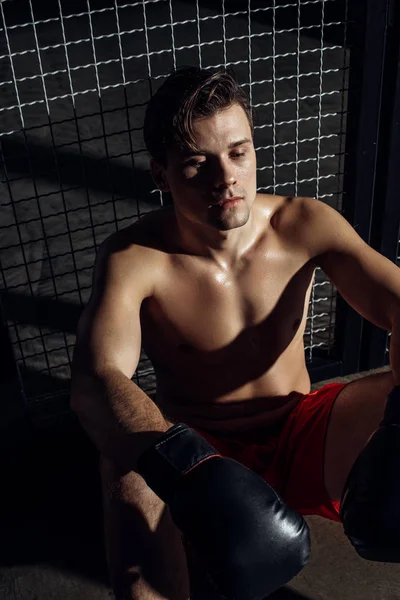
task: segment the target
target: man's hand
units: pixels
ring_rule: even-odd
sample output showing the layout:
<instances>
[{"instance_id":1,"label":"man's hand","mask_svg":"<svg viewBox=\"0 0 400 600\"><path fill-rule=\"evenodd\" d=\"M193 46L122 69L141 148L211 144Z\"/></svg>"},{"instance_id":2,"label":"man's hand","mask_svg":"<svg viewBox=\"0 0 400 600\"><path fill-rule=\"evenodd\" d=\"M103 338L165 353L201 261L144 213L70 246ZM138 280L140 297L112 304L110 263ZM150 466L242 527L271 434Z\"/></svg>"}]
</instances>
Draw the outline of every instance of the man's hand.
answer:
<instances>
[{"instance_id":1,"label":"man's hand","mask_svg":"<svg viewBox=\"0 0 400 600\"><path fill-rule=\"evenodd\" d=\"M177 424L139 458L138 471L157 495L167 503L173 521L194 550L213 588L226 600L258 600L266 597L292 579L307 563L310 552L310 541L307 523L299 514L287 507L278 495L261 477L234 460L221 456L199 433L183 424Z\"/></svg>"}]
</instances>

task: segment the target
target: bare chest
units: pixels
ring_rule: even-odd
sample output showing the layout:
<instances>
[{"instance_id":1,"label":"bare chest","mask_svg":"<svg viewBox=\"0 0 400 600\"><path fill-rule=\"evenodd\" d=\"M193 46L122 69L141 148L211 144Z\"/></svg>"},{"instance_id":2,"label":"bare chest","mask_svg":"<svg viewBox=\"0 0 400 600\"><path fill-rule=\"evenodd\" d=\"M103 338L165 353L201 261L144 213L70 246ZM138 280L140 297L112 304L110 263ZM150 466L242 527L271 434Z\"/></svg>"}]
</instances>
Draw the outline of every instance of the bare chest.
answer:
<instances>
[{"instance_id":1,"label":"bare chest","mask_svg":"<svg viewBox=\"0 0 400 600\"><path fill-rule=\"evenodd\" d=\"M269 351L271 363L291 344L295 337L303 335L311 283L314 269L305 254L283 250L265 251L233 273L228 273L195 261L172 261L154 296L144 302L141 313L143 346L154 365L162 370L172 370L177 367L198 373L201 367L225 369L228 364L231 371L236 365L254 364L262 352L265 367L265 356Z\"/></svg>"}]
</instances>

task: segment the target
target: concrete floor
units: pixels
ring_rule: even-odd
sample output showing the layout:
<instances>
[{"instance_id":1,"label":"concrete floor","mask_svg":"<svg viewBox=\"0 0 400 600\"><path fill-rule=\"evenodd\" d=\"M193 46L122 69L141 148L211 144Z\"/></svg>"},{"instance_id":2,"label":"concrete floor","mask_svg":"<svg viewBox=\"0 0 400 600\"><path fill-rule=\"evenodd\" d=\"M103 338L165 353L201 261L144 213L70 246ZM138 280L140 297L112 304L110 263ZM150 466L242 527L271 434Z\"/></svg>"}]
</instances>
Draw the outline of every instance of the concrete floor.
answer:
<instances>
[{"instance_id":1,"label":"concrete floor","mask_svg":"<svg viewBox=\"0 0 400 600\"><path fill-rule=\"evenodd\" d=\"M34 53L35 41L28 27L8 31L13 49L28 51L21 62L15 61L16 76L30 79L19 89L19 100L24 103L24 137L19 109L2 112L2 130L18 132L1 138L11 184L13 205L3 205L3 237L0 252L6 286L13 291L2 296L10 323L18 323L18 337L25 339L23 372L25 393L32 398L44 393L55 394L69 382L69 363L61 346L73 347L81 297L86 302L90 291L95 246L115 229L114 207L121 227L135 218L138 205L142 214L159 206L159 197L149 193L148 158L139 132L148 95L147 61L125 60L126 80L145 78L144 82L126 86L129 110L121 89L112 87L101 95L104 123L100 117L94 70L85 69L94 60L91 43L70 44L71 65L85 65L73 74L74 90L95 90L75 97L74 110L80 121L73 118L69 77L60 74L54 79L47 78L48 94L62 97L50 105L50 116L44 108L42 78L37 76L39 63ZM74 421L66 419L63 423L34 429L16 428L11 445L0 438L0 600L101 600L113 597L108 586L102 534L100 491L96 454ZM278 25L288 30L271 38L272 24L255 16L252 23L252 80L259 83L274 78L274 87L267 83L253 87L253 104L261 103L255 114L259 124L274 123L274 128L259 127L255 144L261 148L276 143L276 157L269 151L259 150L259 187L272 192L274 177L278 193L323 196L336 208L341 183L331 176L339 172L342 134L343 72L346 54L341 41L328 38L333 27L325 27L325 48L321 78L320 31L303 29L299 41L289 22ZM314 518L310 522L313 546L312 560L290 586L274 595L275 600L400 599L400 567L366 562L358 558L343 535L341 525ZM40 24L40 45L53 48L42 52L42 65L47 74L65 68L65 50L58 21ZM225 46L228 60L247 59L249 48L247 15L224 18L228 36L237 38ZM189 45L197 39L196 24L181 24L195 16L195 3L174 0L176 45ZM171 48L170 29L164 26L150 34L153 74L167 73L172 67L172 55L157 52ZM223 61L222 46L206 45L222 39L221 20L212 19L202 22L203 66ZM97 45L99 61L120 56L118 44L108 45L117 25L109 13L96 14L95 30L108 38ZM66 36L70 42L89 37L87 20L83 16L67 22ZM125 57L146 53L145 36L123 35ZM160 13L160 3L147 3L147 24L169 23L168 2ZM118 83L119 69L114 61L101 65L101 85ZM318 295L329 296L326 287L315 287L314 314L331 312L330 301L321 303ZM23 15L23 4L7 2L6 10L16 9L10 24L31 22L31 14ZM124 11L124 30L140 25L138 5ZM0 109L16 104L13 84L2 87ZM196 62L197 49L177 52L178 66ZM217 2L205 2L200 15L215 17ZM0 64L2 80L14 79L8 59ZM2 423L12 409L3 392L0 413ZM272 38L276 44L278 80L272 72ZM35 288L28 287L22 253L29 258L29 277ZM248 81L246 64L236 66L240 81ZM51 361L51 379L40 371ZM329 330L329 320L320 322L318 331ZM38 326L46 330L46 353ZM302 120L295 145L297 112ZM295 57L299 42L302 53L299 66ZM316 177L317 154L325 158L318 160L319 181ZM298 67L308 77L297 78ZM9 329L14 344L17 329ZM106 159L104 135L111 161ZM25 247L18 247L20 231ZM77 270L81 296L76 291ZM302 180L298 190L291 182ZM154 385L150 375L147 392ZM93 207L95 225L90 228ZM85 144L79 149L78 134ZM272 100L277 114L271 113ZM36 3L50 7L54 3ZM31 201L37 194L40 202Z\"/></svg>"},{"instance_id":2,"label":"concrete floor","mask_svg":"<svg viewBox=\"0 0 400 600\"><path fill-rule=\"evenodd\" d=\"M0 497L0 596L1 600L103 600L113 597L108 585L103 543L100 492L96 454L86 438L72 420L59 425L40 429L34 432L19 430L14 442L1 452L2 491ZM290 585L273 596L273 600L398 600L400 596L400 566L367 562L358 557L343 534L341 525L312 516L309 520L312 538L312 556L308 565ZM341 379L350 380L363 376L359 374Z\"/></svg>"}]
</instances>

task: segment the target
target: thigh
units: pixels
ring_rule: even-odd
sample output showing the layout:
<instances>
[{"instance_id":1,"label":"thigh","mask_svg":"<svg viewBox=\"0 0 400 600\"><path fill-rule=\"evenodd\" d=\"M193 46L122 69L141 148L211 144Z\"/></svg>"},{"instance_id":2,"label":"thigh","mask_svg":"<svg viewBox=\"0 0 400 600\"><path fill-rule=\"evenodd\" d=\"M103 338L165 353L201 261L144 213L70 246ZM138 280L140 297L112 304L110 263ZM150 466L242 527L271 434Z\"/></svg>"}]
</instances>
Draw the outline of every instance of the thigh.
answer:
<instances>
[{"instance_id":1,"label":"thigh","mask_svg":"<svg viewBox=\"0 0 400 600\"><path fill-rule=\"evenodd\" d=\"M328 424L325 443L324 474L325 486L330 497L335 502L340 501L347 477L353 464L366 443L381 421L387 396L394 386L394 379L391 371L386 371L381 373L369 375L349 383L338 395L333 406Z\"/></svg>"},{"instance_id":2,"label":"thigh","mask_svg":"<svg viewBox=\"0 0 400 600\"><path fill-rule=\"evenodd\" d=\"M337 505L332 502L325 487L324 478L324 451L327 428L332 408L338 396L345 384L332 383L327 384L311 393L304 396L286 421L279 437L276 451L271 465L265 474L267 480L282 496L289 506L301 514L306 515L317 515L336 521L340 520Z\"/></svg>"},{"instance_id":3,"label":"thigh","mask_svg":"<svg viewBox=\"0 0 400 600\"><path fill-rule=\"evenodd\" d=\"M180 533L172 521L167 507L152 491L138 474L133 472L122 473L107 459L101 458L101 471L103 490L104 522L106 550L111 582L117 600L187 600L190 595L190 590L186 556Z\"/></svg>"}]
</instances>

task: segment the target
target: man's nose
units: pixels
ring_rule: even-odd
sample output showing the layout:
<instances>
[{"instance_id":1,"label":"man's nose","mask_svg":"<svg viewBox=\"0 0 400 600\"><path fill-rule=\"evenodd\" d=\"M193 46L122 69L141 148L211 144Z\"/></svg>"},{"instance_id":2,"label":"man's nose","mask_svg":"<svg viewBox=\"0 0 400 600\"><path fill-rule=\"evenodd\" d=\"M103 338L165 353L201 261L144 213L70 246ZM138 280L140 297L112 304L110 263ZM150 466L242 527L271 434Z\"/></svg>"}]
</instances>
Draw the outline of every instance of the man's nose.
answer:
<instances>
[{"instance_id":1,"label":"man's nose","mask_svg":"<svg viewBox=\"0 0 400 600\"><path fill-rule=\"evenodd\" d=\"M236 177L233 166L227 162L220 161L215 165L214 172L214 188L219 189L229 187L236 183Z\"/></svg>"}]
</instances>

